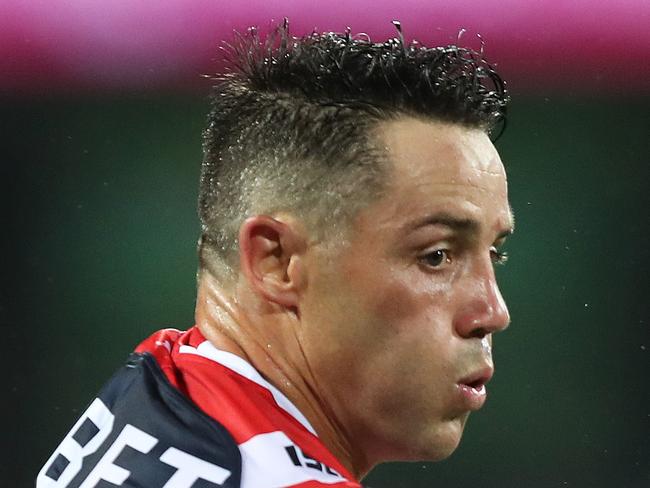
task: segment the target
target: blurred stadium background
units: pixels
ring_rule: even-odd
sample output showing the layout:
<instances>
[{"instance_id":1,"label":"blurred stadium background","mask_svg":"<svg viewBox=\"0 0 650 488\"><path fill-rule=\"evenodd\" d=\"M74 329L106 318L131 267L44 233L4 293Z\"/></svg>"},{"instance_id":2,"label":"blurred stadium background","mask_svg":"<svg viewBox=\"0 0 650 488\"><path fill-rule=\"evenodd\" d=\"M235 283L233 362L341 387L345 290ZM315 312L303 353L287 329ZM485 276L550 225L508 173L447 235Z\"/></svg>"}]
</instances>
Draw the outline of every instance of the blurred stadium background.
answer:
<instances>
[{"instance_id":1,"label":"blurred stadium background","mask_svg":"<svg viewBox=\"0 0 650 488\"><path fill-rule=\"evenodd\" d=\"M365 481L374 488L447 486L481 488L614 487L650 487L650 432L648 311L650 102L650 4L646 1L427 0L322 2L253 0L68 1L4 0L0 5L0 136L4 150L0 167L0 193L4 196L0 245L3 266L0 311L5 382L2 398L0 486L32 486L36 472L107 378L141 339L162 326L192 326L196 236L195 198L201 154L200 139L210 82L200 76L219 70L219 43L253 24L263 32L287 15L294 35L320 30L365 32L377 41L396 35L390 20L401 19L406 37L428 45L455 43L460 29L467 29L460 43L479 49L483 37L487 58L497 64L513 95L508 128L498 145L509 172L518 232L509 245L510 263L498 273L514 319L509 331L495 339L497 368L486 407L471 418L462 445L450 459L440 463L387 464L378 468Z\"/></svg>"}]
</instances>

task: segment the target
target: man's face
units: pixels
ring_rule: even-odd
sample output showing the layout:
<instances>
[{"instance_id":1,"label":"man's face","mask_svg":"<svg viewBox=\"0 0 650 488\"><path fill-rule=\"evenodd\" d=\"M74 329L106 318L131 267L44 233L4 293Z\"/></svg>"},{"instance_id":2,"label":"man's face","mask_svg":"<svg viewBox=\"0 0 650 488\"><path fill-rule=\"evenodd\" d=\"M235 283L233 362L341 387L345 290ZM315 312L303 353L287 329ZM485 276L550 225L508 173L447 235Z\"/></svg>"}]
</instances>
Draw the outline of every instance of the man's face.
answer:
<instances>
[{"instance_id":1,"label":"man's face","mask_svg":"<svg viewBox=\"0 0 650 488\"><path fill-rule=\"evenodd\" d=\"M386 192L358 214L347 242L333 248L314 246L306 256L308 283L300 308L302 326L300 340L322 400L356 450L360 449L372 464L387 459L442 459L457 447L469 412L480 408L484 399L483 385L492 374L491 334L505 328L509 321L508 311L496 283L493 266L504 237L511 232L513 224L508 202L505 171L495 148L483 132L451 124L406 118L384 123L379 133L380 143L386 148L392 167Z\"/></svg>"}]
</instances>

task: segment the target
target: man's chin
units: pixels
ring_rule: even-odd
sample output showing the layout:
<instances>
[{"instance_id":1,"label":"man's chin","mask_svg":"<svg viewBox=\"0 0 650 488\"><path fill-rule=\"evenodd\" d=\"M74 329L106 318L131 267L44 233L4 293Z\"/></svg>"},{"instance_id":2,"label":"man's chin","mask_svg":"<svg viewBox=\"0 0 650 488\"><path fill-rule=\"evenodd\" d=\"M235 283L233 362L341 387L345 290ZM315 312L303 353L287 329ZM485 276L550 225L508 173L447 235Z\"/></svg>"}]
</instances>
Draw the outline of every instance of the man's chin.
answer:
<instances>
[{"instance_id":1,"label":"man's chin","mask_svg":"<svg viewBox=\"0 0 650 488\"><path fill-rule=\"evenodd\" d=\"M440 461L445 459L452 455L459 445L461 440L468 414L463 416L448 420L434 426L430 426L421 430L421 434L415 437L411 440L411 444L407 449L408 455L406 461Z\"/></svg>"}]
</instances>

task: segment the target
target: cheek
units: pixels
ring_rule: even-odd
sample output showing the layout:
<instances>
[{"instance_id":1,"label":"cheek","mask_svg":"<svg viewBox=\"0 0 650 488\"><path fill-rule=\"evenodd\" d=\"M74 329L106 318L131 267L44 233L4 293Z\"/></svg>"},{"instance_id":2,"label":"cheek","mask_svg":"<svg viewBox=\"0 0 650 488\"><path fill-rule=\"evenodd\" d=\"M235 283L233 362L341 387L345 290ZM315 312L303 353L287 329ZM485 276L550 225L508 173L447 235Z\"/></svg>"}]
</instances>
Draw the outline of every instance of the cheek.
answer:
<instances>
[{"instance_id":1,"label":"cheek","mask_svg":"<svg viewBox=\"0 0 650 488\"><path fill-rule=\"evenodd\" d=\"M453 303L447 286L433 283L426 274L423 278L412 273L402 273L394 272L390 281L386 280L373 288L372 305L368 314L372 319L372 330L368 335L369 340L367 345L374 371L380 371L385 381L395 380L394 388L415 390L410 395L416 395L416 390L428 391L431 386L436 384L438 378L445 377L449 362L453 356L455 343L452 324L453 310ZM410 378L409 384L405 384L404 378Z\"/></svg>"},{"instance_id":2,"label":"cheek","mask_svg":"<svg viewBox=\"0 0 650 488\"><path fill-rule=\"evenodd\" d=\"M392 367L393 372L414 374L414 363L420 362L416 371L428 371L443 361L450 344L451 305L449 283L441 283L414 266L406 267L390 266L380 260L373 261L374 267L358 258L353 264L334 274L326 273L311 283L310 315L306 318L309 325L309 342L319 346L313 354L326 363L328 358L337 357L346 367L346 373L351 375L354 363L360 370L365 368L389 373ZM360 353L367 357L363 364L357 364Z\"/></svg>"},{"instance_id":3,"label":"cheek","mask_svg":"<svg viewBox=\"0 0 650 488\"><path fill-rule=\"evenodd\" d=\"M378 280L373 288L373 315L394 332L408 336L410 332L427 335L439 329L441 325L451 320L451 309L452 303L448 285L434 282L417 270L404 271L393 270L385 280Z\"/></svg>"},{"instance_id":4,"label":"cheek","mask_svg":"<svg viewBox=\"0 0 650 488\"><path fill-rule=\"evenodd\" d=\"M419 293L414 292L411 286L404 280L393 280L379 285L372 294L372 302L373 314L382 322L397 329L397 332L408 323L409 320L421 314L427 305L427 301L426 297Z\"/></svg>"}]
</instances>

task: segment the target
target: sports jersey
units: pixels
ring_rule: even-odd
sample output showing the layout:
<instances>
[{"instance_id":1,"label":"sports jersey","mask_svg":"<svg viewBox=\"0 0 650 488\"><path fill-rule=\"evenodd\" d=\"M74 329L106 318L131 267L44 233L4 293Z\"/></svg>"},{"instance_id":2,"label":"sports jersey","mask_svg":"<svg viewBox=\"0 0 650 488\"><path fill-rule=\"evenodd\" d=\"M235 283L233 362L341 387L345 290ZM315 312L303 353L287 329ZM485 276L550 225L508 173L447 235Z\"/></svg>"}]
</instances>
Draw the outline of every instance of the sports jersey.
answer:
<instances>
[{"instance_id":1,"label":"sports jersey","mask_svg":"<svg viewBox=\"0 0 650 488\"><path fill-rule=\"evenodd\" d=\"M322 443L307 419L285 395L262 377L252 365L239 356L216 348L194 327L185 332L169 329L159 331L139 345L123 367L111 378L38 473L37 488L83 488L117 486L133 488L200 488L217 487L240 488L288 487L301 488L362 488L359 483Z\"/></svg>"}]
</instances>

